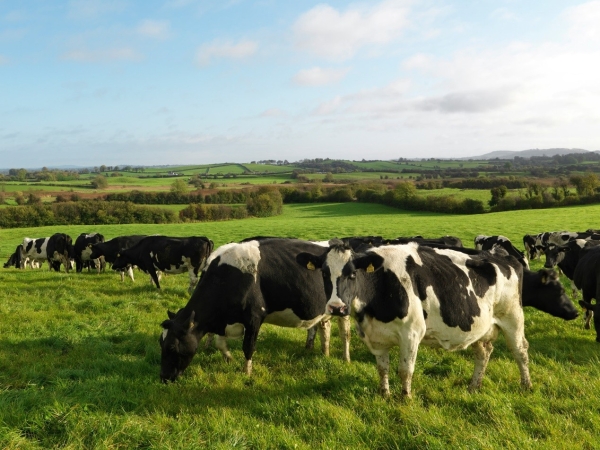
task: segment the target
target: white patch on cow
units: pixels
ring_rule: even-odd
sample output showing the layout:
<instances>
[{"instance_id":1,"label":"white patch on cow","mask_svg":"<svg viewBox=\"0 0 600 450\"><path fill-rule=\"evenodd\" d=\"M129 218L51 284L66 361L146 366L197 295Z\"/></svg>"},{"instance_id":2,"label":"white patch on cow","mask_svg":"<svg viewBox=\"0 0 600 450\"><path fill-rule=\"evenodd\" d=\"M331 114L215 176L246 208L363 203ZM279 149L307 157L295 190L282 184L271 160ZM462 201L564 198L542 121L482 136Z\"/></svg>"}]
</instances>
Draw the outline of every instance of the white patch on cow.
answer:
<instances>
[{"instance_id":1,"label":"white patch on cow","mask_svg":"<svg viewBox=\"0 0 600 450\"><path fill-rule=\"evenodd\" d=\"M266 323L284 327L297 328L310 328L324 319L327 315L321 315L309 320L302 320L295 314L291 308L286 308L288 309L271 313L267 315L264 321Z\"/></svg>"},{"instance_id":2,"label":"white patch on cow","mask_svg":"<svg viewBox=\"0 0 600 450\"><path fill-rule=\"evenodd\" d=\"M81 259L84 261L89 261L91 258L92 249L88 246L86 246L81 252Z\"/></svg>"},{"instance_id":3,"label":"white patch on cow","mask_svg":"<svg viewBox=\"0 0 600 450\"><path fill-rule=\"evenodd\" d=\"M261 258L258 241L250 241L248 242L235 244L228 244L221 247L211 254L210 261L219 256L220 256L219 266L225 264L238 268L241 272L251 274L257 279L258 265ZM224 247L228 247L222 250L220 250Z\"/></svg>"},{"instance_id":4,"label":"white patch on cow","mask_svg":"<svg viewBox=\"0 0 600 450\"><path fill-rule=\"evenodd\" d=\"M243 324L241 323L236 323L228 325L225 328L225 334L226 338L233 339L241 339L244 335L244 333L245 329Z\"/></svg>"},{"instance_id":5,"label":"white patch on cow","mask_svg":"<svg viewBox=\"0 0 600 450\"><path fill-rule=\"evenodd\" d=\"M322 247L324 247L326 248L330 246L329 241L310 241L313 243Z\"/></svg>"},{"instance_id":6,"label":"white patch on cow","mask_svg":"<svg viewBox=\"0 0 600 450\"><path fill-rule=\"evenodd\" d=\"M575 241L577 246L578 246L582 249L583 249L588 241L583 239L576 239Z\"/></svg>"},{"instance_id":7,"label":"white patch on cow","mask_svg":"<svg viewBox=\"0 0 600 450\"><path fill-rule=\"evenodd\" d=\"M343 251L339 251L334 248L328 252L326 262L327 267L330 272L330 278L333 289L331 295L327 303L327 311L331 312L330 307L336 309L343 308L345 305L337 293L337 279L342 275L342 271L346 263L352 259L353 253L349 248Z\"/></svg>"},{"instance_id":8,"label":"white patch on cow","mask_svg":"<svg viewBox=\"0 0 600 450\"><path fill-rule=\"evenodd\" d=\"M162 337L163 341L165 341L168 333L168 329L164 329L162 333Z\"/></svg>"}]
</instances>

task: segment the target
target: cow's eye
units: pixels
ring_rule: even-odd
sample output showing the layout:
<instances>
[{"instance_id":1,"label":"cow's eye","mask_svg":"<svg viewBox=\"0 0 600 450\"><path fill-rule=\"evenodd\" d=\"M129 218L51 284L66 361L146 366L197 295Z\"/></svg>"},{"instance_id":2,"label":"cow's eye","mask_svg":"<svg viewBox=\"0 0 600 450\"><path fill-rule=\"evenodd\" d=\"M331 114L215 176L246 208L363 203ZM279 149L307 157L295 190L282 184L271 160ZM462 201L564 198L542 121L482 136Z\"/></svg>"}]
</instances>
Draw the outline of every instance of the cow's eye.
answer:
<instances>
[{"instance_id":1,"label":"cow's eye","mask_svg":"<svg viewBox=\"0 0 600 450\"><path fill-rule=\"evenodd\" d=\"M356 279L356 272L352 272L349 276L349 278L353 280Z\"/></svg>"}]
</instances>

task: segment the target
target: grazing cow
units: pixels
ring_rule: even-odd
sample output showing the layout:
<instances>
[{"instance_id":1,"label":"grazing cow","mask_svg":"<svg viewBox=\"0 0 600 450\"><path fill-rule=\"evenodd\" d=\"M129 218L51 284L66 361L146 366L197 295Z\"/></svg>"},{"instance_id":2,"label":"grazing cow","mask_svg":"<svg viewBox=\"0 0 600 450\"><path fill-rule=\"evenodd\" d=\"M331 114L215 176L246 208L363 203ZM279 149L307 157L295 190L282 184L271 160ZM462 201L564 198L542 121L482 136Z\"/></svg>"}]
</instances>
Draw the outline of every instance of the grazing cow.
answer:
<instances>
[{"instance_id":1,"label":"grazing cow","mask_svg":"<svg viewBox=\"0 0 600 450\"><path fill-rule=\"evenodd\" d=\"M65 269L68 273L71 267L71 260L74 254L71 236L61 233L56 233L50 237L42 238L24 238L22 244L20 260L22 267L28 260L32 263L42 263L47 260L51 269L59 272L61 263L65 265Z\"/></svg>"},{"instance_id":2,"label":"grazing cow","mask_svg":"<svg viewBox=\"0 0 600 450\"><path fill-rule=\"evenodd\" d=\"M587 319L586 328L589 328L589 321L593 314L594 326L596 333L596 342L600 342L600 312L597 307L600 301L600 246L596 246L583 249L580 261L575 270L574 277L574 281L577 287L581 289L583 299L578 303L586 312ZM592 305L592 299L596 299L596 303Z\"/></svg>"},{"instance_id":3,"label":"grazing cow","mask_svg":"<svg viewBox=\"0 0 600 450\"><path fill-rule=\"evenodd\" d=\"M190 281L188 292L192 293L197 280L198 272L203 269L207 259L213 249L213 242L205 237L183 237L149 236L144 238L135 245L118 253L113 265L113 270L124 270L130 266L136 266L145 272L150 274L152 280L158 289L160 289L159 278L159 273L178 274L188 272Z\"/></svg>"},{"instance_id":4,"label":"grazing cow","mask_svg":"<svg viewBox=\"0 0 600 450\"><path fill-rule=\"evenodd\" d=\"M475 369L469 388L473 390L479 388L499 329L503 332L507 343L515 358L521 374L521 385L526 388L531 387L528 365L528 344L525 337L521 293L523 266L500 249L501 256L496 255L496 250L471 255L460 251L427 247L414 243L373 248L362 254L355 254L339 240L323 255L305 252L298 255L297 262L312 271L322 270L327 299L327 312L336 315L352 315L355 319L359 335L376 357L380 380L380 390L384 396L389 396L389 348L400 346L399 374L402 380L402 393L409 397L411 393L411 383L419 342L452 350L464 349L472 344L475 352Z\"/></svg>"},{"instance_id":5,"label":"grazing cow","mask_svg":"<svg viewBox=\"0 0 600 450\"><path fill-rule=\"evenodd\" d=\"M594 247L600 245L600 241L588 241L581 239L577 239L567 243L566 245L558 246L550 244L545 252L546 256L545 268L552 268L557 265L563 273L571 282L572 291L574 296L576 296L577 288L574 282L574 276L575 270L579 262L583 249Z\"/></svg>"},{"instance_id":6,"label":"grazing cow","mask_svg":"<svg viewBox=\"0 0 600 450\"><path fill-rule=\"evenodd\" d=\"M46 251L47 253L48 261L56 271L60 271L60 264L63 264L67 273L71 268L71 260L74 259L74 250L72 240L72 238L66 234L62 233L56 233L48 239Z\"/></svg>"},{"instance_id":7,"label":"grazing cow","mask_svg":"<svg viewBox=\"0 0 600 450\"><path fill-rule=\"evenodd\" d=\"M23 268L21 266L21 262L22 244L19 244L16 248L15 253L11 254L9 258L3 267L5 268L14 267L19 269Z\"/></svg>"},{"instance_id":8,"label":"grazing cow","mask_svg":"<svg viewBox=\"0 0 600 450\"><path fill-rule=\"evenodd\" d=\"M127 249L135 245L147 236L145 235L133 235L129 236L124 236L116 237L108 241L96 244L92 244L91 251L89 258L93 260L104 257L105 261L113 264L117 258L120 251ZM126 269L131 280L134 281L134 277L132 267L130 266L126 268ZM121 276L121 281L124 282L124 277L125 269L119 271Z\"/></svg>"},{"instance_id":9,"label":"grazing cow","mask_svg":"<svg viewBox=\"0 0 600 450\"><path fill-rule=\"evenodd\" d=\"M267 239L227 244L218 248L210 257L205 270L196 289L186 306L174 314L169 312L169 319L162 322L163 332L159 340L162 351L160 377L163 382L174 381L190 363L203 336L212 333L218 335L216 344L227 360L232 359L225 342L227 338L243 337L243 351L246 359L244 370L249 375L252 370L252 359L259 330L263 322L280 326L307 329L327 319L323 277L315 271L310 272L298 267L295 260L297 253L310 252L319 255L328 249L307 241L292 239ZM349 360L350 330L348 326L341 335L344 342L344 359ZM343 326L349 322L342 321L339 326Z\"/></svg>"},{"instance_id":10,"label":"grazing cow","mask_svg":"<svg viewBox=\"0 0 600 450\"><path fill-rule=\"evenodd\" d=\"M514 256L526 269L529 269L529 265L523 252L522 252L515 247L507 237L500 235L492 236L478 235L474 240L475 248L479 250L491 250L495 246L500 246L510 255Z\"/></svg>"},{"instance_id":11,"label":"grazing cow","mask_svg":"<svg viewBox=\"0 0 600 450\"><path fill-rule=\"evenodd\" d=\"M536 272L524 269L523 275L522 298L522 307L530 306L554 316L567 320L573 320L579 315L575 306L566 294L557 274L554 270L542 269Z\"/></svg>"},{"instance_id":12,"label":"grazing cow","mask_svg":"<svg viewBox=\"0 0 600 450\"><path fill-rule=\"evenodd\" d=\"M98 273L100 273L103 264L101 258L92 259L90 256L92 252L92 245L105 242L104 237L101 233L89 233L91 234L81 233L76 239L74 247L76 270L80 274L84 267L85 263L93 263ZM90 266L88 264L88 271Z\"/></svg>"}]
</instances>

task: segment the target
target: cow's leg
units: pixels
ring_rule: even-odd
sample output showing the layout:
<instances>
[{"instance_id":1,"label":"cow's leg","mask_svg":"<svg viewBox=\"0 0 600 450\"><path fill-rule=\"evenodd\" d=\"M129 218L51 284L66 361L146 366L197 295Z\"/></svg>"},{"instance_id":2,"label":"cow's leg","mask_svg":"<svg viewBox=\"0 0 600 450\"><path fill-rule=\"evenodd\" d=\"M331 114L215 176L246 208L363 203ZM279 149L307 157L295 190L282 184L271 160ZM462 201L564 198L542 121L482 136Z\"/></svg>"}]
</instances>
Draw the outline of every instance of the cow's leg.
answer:
<instances>
[{"instance_id":1,"label":"cow's leg","mask_svg":"<svg viewBox=\"0 0 600 450\"><path fill-rule=\"evenodd\" d=\"M469 386L469 390L472 391L478 390L481 386L483 377L493 349L493 345L491 341L486 342L478 341L472 345L475 358L475 366L472 380Z\"/></svg>"},{"instance_id":2,"label":"cow's leg","mask_svg":"<svg viewBox=\"0 0 600 450\"><path fill-rule=\"evenodd\" d=\"M340 337L342 341L343 349L343 357L346 362L350 362L350 349L351 329L350 316L346 316L342 317L338 317L338 325Z\"/></svg>"},{"instance_id":3,"label":"cow's leg","mask_svg":"<svg viewBox=\"0 0 600 450\"><path fill-rule=\"evenodd\" d=\"M127 272L133 283L135 280L134 281L133 267L131 266L129 266L127 270Z\"/></svg>"},{"instance_id":4,"label":"cow's leg","mask_svg":"<svg viewBox=\"0 0 600 450\"><path fill-rule=\"evenodd\" d=\"M317 324L307 330L307 337L305 347L307 349L313 349L314 347L314 343L317 332L317 328L318 324Z\"/></svg>"},{"instance_id":5,"label":"cow's leg","mask_svg":"<svg viewBox=\"0 0 600 450\"><path fill-rule=\"evenodd\" d=\"M375 355L376 357L377 367L380 379L379 390L380 394L384 397L389 397L390 393L389 388L389 350L386 349L381 352L381 354Z\"/></svg>"},{"instance_id":6,"label":"cow's leg","mask_svg":"<svg viewBox=\"0 0 600 450\"><path fill-rule=\"evenodd\" d=\"M197 275L197 268L190 266L189 265L188 270L188 271L190 282L188 290L188 294L192 294L194 290L194 288L198 280Z\"/></svg>"},{"instance_id":7,"label":"cow's leg","mask_svg":"<svg viewBox=\"0 0 600 450\"><path fill-rule=\"evenodd\" d=\"M155 286L159 289L160 289L160 283L159 285L160 276L160 272L157 273L153 267L150 267L148 271L150 275L151 279L151 282L154 282Z\"/></svg>"},{"instance_id":8,"label":"cow's leg","mask_svg":"<svg viewBox=\"0 0 600 450\"><path fill-rule=\"evenodd\" d=\"M400 352L400 359L398 369L398 374L402 382L402 394L407 397L411 397L411 386L419 344L424 334L424 329L422 334L414 330L401 337L399 342Z\"/></svg>"},{"instance_id":9,"label":"cow's leg","mask_svg":"<svg viewBox=\"0 0 600 450\"><path fill-rule=\"evenodd\" d=\"M246 360L244 366L244 373L247 375L251 375L252 371L252 356L255 350L256 342L258 334L260 327L260 323L252 322L245 324L245 329L242 347Z\"/></svg>"},{"instance_id":10,"label":"cow's leg","mask_svg":"<svg viewBox=\"0 0 600 450\"><path fill-rule=\"evenodd\" d=\"M321 348L322 352L325 356L329 356L330 341L331 331L331 324L330 320L323 320L317 324L317 329L321 343Z\"/></svg>"},{"instance_id":11,"label":"cow's leg","mask_svg":"<svg viewBox=\"0 0 600 450\"><path fill-rule=\"evenodd\" d=\"M233 360L233 358L228 348L227 343L227 338L224 336L216 335L215 343L215 347L220 350L225 360L225 361L229 362ZM212 334L208 335L212 337ZM209 340L206 342L210 342L210 338Z\"/></svg>"},{"instance_id":12,"label":"cow's leg","mask_svg":"<svg viewBox=\"0 0 600 450\"><path fill-rule=\"evenodd\" d=\"M520 370L522 387L528 389L532 387L528 366L529 362L528 355L528 342L525 337L524 330L523 312L521 307L515 310L515 316L510 320L510 325L505 322L499 324L505 337L506 342L514 357Z\"/></svg>"},{"instance_id":13,"label":"cow's leg","mask_svg":"<svg viewBox=\"0 0 600 450\"><path fill-rule=\"evenodd\" d=\"M205 347L206 349L210 348L215 342L215 335L212 333L208 333L206 334ZM216 345L215 346L216 348Z\"/></svg>"}]
</instances>

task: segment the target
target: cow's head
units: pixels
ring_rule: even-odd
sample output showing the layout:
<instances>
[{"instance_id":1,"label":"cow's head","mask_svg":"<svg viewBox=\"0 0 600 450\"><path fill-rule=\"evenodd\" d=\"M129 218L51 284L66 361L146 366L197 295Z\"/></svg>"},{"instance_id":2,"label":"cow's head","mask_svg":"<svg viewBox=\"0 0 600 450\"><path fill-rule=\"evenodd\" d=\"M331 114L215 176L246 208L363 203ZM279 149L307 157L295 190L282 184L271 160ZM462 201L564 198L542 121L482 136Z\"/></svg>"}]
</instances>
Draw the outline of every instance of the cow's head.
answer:
<instances>
[{"instance_id":1,"label":"cow's head","mask_svg":"<svg viewBox=\"0 0 600 450\"><path fill-rule=\"evenodd\" d=\"M531 283L527 285L527 292L523 291L524 302L524 306L531 306L553 316L561 318L565 320L574 320L579 314L575 306L566 294L564 289L558 278L558 274L553 270L545 269L541 269L537 272L527 272L524 276L531 276Z\"/></svg>"},{"instance_id":2,"label":"cow's head","mask_svg":"<svg viewBox=\"0 0 600 450\"><path fill-rule=\"evenodd\" d=\"M552 244L548 246L545 252L546 260L544 267L548 269L551 269L564 260L566 253L572 249L568 246L557 246Z\"/></svg>"},{"instance_id":3,"label":"cow's head","mask_svg":"<svg viewBox=\"0 0 600 450\"><path fill-rule=\"evenodd\" d=\"M115 260L112 265L112 269L117 270L125 270L131 263L129 254L127 250L121 250L117 255Z\"/></svg>"},{"instance_id":4,"label":"cow's head","mask_svg":"<svg viewBox=\"0 0 600 450\"><path fill-rule=\"evenodd\" d=\"M526 255L529 260L532 260L540 256L540 249L536 245L536 237L529 235L525 235L523 238L523 242L525 250Z\"/></svg>"},{"instance_id":5,"label":"cow's head","mask_svg":"<svg viewBox=\"0 0 600 450\"><path fill-rule=\"evenodd\" d=\"M324 284L326 298L328 299L326 306L326 314L341 316L347 316L350 312L350 306L349 302L345 302L340 298L338 286L338 281L342 274L343 269L347 262L351 260L354 254L349 245L338 239L333 239L329 242L330 246L328 251L322 255L318 256L307 252L298 254L296 260L299 264L309 270L320 270L322 273Z\"/></svg>"},{"instance_id":6,"label":"cow's head","mask_svg":"<svg viewBox=\"0 0 600 450\"><path fill-rule=\"evenodd\" d=\"M383 258L375 253L367 253L367 255L357 259L357 255L347 246L338 240L332 240L328 251L323 256L318 256L307 253L302 253L297 256L298 263L310 270L322 270L326 296L328 300L325 313L333 315L342 316L350 315L352 302L357 297L358 291L356 287L357 271L362 269L368 272L378 269L383 264Z\"/></svg>"},{"instance_id":7,"label":"cow's head","mask_svg":"<svg viewBox=\"0 0 600 450\"><path fill-rule=\"evenodd\" d=\"M96 259L100 257L100 256L104 256L104 252L103 248L102 243L95 243L97 244L92 244L88 245L88 246L90 253L89 258L92 259Z\"/></svg>"},{"instance_id":8,"label":"cow's head","mask_svg":"<svg viewBox=\"0 0 600 450\"><path fill-rule=\"evenodd\" d=\"M163 383L174 382L177 378L188 366L191 362L198 348L198 339L194 332L194 323L195 311L193 311L185 317L181 317L183 310L181 310L176 314L168 311L169 319L162 322L163 331L159 339L159 343L161 347L161 365L160 378Z\"/></svg>"}]
</instances>

